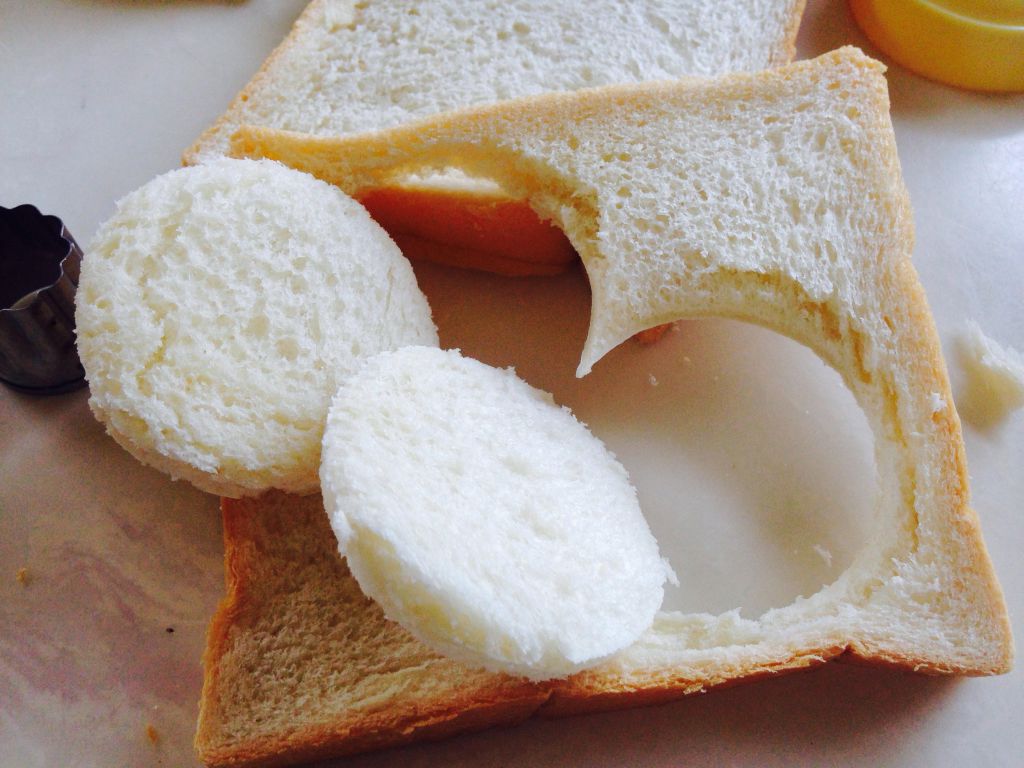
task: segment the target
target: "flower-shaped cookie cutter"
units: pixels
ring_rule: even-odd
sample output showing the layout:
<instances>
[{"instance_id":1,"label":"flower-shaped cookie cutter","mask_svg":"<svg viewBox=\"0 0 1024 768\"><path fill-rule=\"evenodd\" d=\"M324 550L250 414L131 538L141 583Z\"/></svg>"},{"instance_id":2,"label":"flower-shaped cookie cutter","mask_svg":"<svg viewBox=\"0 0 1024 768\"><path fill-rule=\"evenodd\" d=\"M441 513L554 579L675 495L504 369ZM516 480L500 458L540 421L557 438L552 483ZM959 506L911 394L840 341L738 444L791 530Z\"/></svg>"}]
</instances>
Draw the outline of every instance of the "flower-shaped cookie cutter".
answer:
<instances>
[{"instance_id":1,"label":"flower-shaped cookie cutter","mask_svg":"<svg viewBox=\"0 0 1024 768\"><path fill-rule=\"evenodd\" d=\"M71 391L85 385L85 375L76 350L74 302L82 255L81 250L60 219L55 216L42 214L35 206L25 204L12 208L0 207L0 382L22 392L37 394L54 394Z\"/></svg>"}]
</instances>

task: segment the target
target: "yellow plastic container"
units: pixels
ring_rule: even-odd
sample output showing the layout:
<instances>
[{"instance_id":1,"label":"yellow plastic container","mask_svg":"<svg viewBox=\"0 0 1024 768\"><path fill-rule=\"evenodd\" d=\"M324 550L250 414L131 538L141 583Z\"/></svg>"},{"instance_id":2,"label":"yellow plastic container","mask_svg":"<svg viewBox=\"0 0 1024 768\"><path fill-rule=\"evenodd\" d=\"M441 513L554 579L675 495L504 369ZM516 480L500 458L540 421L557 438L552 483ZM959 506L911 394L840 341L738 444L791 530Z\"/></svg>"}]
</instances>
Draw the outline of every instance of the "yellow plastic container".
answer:
<instances>
[{"instance_id":1,"label":"yellow plastic container","mask_svg":"<svg viewBox=\"0 0 1024 768\"><path fill-rule=\"evenodd\" d=\"M850 0L851 9L857 22L874 44L898 63L926 77L964 88L987 91L1024 92L1024 0Z\"/></svg>"}]
</instances>

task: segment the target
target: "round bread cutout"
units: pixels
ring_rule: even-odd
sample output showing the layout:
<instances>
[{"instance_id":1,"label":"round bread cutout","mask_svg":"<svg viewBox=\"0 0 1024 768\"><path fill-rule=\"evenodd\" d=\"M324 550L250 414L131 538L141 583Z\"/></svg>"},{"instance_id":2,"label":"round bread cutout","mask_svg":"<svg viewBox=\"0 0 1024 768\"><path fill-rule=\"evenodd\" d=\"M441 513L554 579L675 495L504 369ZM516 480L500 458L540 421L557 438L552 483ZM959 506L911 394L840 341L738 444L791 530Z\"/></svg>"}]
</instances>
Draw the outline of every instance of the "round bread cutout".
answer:
<instances>
[{"instance_id":1,"label":"round bread cutout","mask_svg":"<svg viewBox=\"0 0 1024 768\"><path fill-rule=\"evenodd\" d=\"M469 665L541 679L565 676L630 645L650 626L662 602L664 582L671 573L640 510L636 494L621 463L572 414L513 374L438 348L412 347L377 355L343 383L332 403L325 432L321 478L325 506L350 568L364 592L379 603L387 615L433 649Z\"/></svg>"},{"instance_id":2,"label":"round bread cutout","mask_svg":"<svg viewBox=\"0 0 1024 768\"><path fill-rule=\"evenodd\" d=\"M340 380L366 356L410 344L438 343L428 305L404 256L361 206L332 186L272 161L223 159L161 175L119 201L115 213L99 230L83 262L76 309L79 351L91 389L90 405L113 437L137 458L216 494L236 497L274 488L301 494L316 492L322 433L328 406Z\"/></svg>"}]
</instances>

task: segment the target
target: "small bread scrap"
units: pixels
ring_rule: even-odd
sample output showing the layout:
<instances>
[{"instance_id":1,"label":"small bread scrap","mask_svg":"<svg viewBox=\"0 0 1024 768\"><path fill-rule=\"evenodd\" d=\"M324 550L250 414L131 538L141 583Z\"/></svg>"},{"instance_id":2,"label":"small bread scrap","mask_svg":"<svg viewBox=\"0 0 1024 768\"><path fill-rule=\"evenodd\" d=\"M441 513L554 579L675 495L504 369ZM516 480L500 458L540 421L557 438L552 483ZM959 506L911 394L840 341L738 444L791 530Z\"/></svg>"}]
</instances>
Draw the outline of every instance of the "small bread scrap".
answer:
<instances>
[{"instance_id":1,"label":"small bread scrap","mask_svg":"<svg viewBox=\"0 0 1024 768\"><path fill-rule=\"evenodd\" d=\"M323 497L343 555L364 592L379 603L386 614L429 647L465 664L542 680L574 673L631 644L649 627L662 603L667 570L623 465L569 411L507 369L496 369L452 351L426 347L408 347L374 356L342 383L330 409L325 431L321 476Z\"/></svg>"},{"instance_id":2,"label":"small bread scrap","mask_svg":"<svg viewBox=\"0 0 1024 768\"><path fill-rule=\"evenodd\" d=\"M141 460L212 493L235 498L277 488L297 493L315 493L324 419L339 380L366 356L408 344L437 344L437 333L408 261L363 208L333 187L275 162L221 159L206 165L177 170L158 177L119 201L116 213L100 227L83 261L76 310L79 353L90 385L90 407L116 441Z\"/></svg>"},{"instance_id":3,"label":"small bread scrap","mask_svg":"<svg viewBox=\"0 0 1024 768\"><path fill-rule=\"evenodd\" d=\"M584 261L593 291L592 321L579 370L584 374L614 345L649 326L686 317L718 315L757 323L803 342L839 371L857 399L874 433L879 486L874 530L848 570L817 593L749 620L734 611L718 615L663 612L639 641L592 670L532 688L500 675L484 679L414 647L407 635L373 635L371 610L350 595L329 610L346 618L335 628L313 597L345 590L343 562L314 541L327 523L314 503L277 496L250 505L224 504L229 591L211 626L197 747L210 765L270 765L341 754L520 719L529 713L562 714L665 700L723 685L842 658L927 673L985 675L1005 673L1013 662L1013 643L1007 611L970 499L962 437L934 324L910 257L913 242L912 215L898 164L883 67L848 47L813 60L752 75L609 88L539 97L439 117L405 128L357 137L327 139L252 128L240 131L235 146L240 153L274 157L359 193L426 166L451 165L498 180L564 229ZM294 582L275 574L278 552L256 545L302 510L306 532L290 531L283 546L301 558L303 573L332 574ZM283 606L296 632L265 644L271 615ZM272 657L298 659L286 676L278 675ZM338 638L357 638L343 652Z\"/></svg>"},{"instance_id":4,"label":"small bread scrap","mask_svg":"<svg viewBox=\"0 0 1024 768\"><path fill-rule=\"evenodd\" d=\"M981 427L987 427L997 424L1008 416L1010 412L1024 405L1024 356L1012 347L1001 345L984 334L977 322L969 321L965 325L958 340L959 359L966 375L966 384L957 399L960 410L969 421Z\"/></svg>"}]
</instances>

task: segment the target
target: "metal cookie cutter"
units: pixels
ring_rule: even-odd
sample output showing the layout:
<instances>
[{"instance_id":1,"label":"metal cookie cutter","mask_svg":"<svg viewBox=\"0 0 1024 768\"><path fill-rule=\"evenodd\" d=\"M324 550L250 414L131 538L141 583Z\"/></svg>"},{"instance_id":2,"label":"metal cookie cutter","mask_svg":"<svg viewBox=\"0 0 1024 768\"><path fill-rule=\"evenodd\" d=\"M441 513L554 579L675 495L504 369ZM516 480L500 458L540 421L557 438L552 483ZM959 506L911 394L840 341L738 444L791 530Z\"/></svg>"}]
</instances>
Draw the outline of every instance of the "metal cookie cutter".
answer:
<instances>
[{"instance_id":1,"label":"metal cookie cutter","mask_svg":"<svg viewBox=\"0 0 1024 768\"><path fill-rule=\"evenodd\" d=\"M80 248L59 218L43 214L33 205L22 205L11 209L0 207L0 382L22 392L37 394L56 394L70 391L86 385L85 375L76 350L74 303L82 255Z\"/></svg>"}]
</instances>

